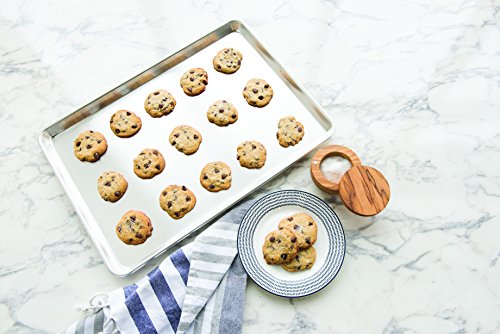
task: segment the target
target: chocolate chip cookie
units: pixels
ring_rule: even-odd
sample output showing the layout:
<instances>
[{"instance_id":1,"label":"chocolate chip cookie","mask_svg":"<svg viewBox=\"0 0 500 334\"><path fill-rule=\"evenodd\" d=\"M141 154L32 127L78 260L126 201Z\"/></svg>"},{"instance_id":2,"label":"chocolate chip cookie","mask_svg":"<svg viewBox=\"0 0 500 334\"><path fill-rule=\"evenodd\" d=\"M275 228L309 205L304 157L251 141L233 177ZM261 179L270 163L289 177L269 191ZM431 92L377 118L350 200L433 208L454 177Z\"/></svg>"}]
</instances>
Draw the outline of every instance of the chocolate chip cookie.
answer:
<instances>
[{"instance_id":1,"label":"chocolate chip cookie","mask_svg":"<svg viewBox=\"0 0 500 334\"><path fill-rule=\"evenodd\" d=\"M238 114L237 110L232 103L226 100L220 100L213 103L209 108L207 112L207 117L210 122L215 124L219 126L226 126L236 122L238 118Z\"/></svg>"},{"instance_id":2,"label":"chocolate chip cookie","mask_svg":"<svg viewBox=\"0 0 500 334\"><path fill-rule=\"evenodd\" d=\"M239 51L232 48L225 48L217 53L217 55L213 59L213 65L215 70L222 73L231 74L235 72L240 68L243 57Z\"/></svg>"},{"instance_id":3,"label":"chocolate chip cookie","mask_svg":"<svg viewBox=\"0 0 500 334\"><path fill-rule=\"evenodd\" d=\"M285 147L293 146L299 143L302 139L304 135L304 126L297 120L291 116L286 116L288 117L281 118L278 124L277 138L281 146L287 148Z\"/></svg>"},{"instance_id":4,"label":"chocolate chip cookie","mask_svg":"<svg viewBox=\"0 0 500 334\"><path fill-rule=\"evenodd\" d=\"M139 177L143 179L149 179L159 174L164 170L165 166L165 161L162 155L158 150L154 149L143 149L139 154L134 160L134 173Z\"/></svg>"},{"instance_id":5,"label":"chocolate chip cookie","mask_svg":"<svg viewBox=\"0 0 500 334\"><path fill-rule=\"evenodd\" d=\"M299 248L302 249L308 248L316 242L317 238L317 225L313 218L307 214L303 213L298 213L283 219L280 221L278 227L280 230L287 229L293 232L297 236L297 240Z\"/></svg>"},{"instance_id":6,"label":"chocolate chip cookie","mask_svg":"<svg viewBox=\"0 0 500 334\"><path fill-rule=\"evenodd\" d=\"M280 265L286 270L292 272L302 271L310 268L314 265L316 258L316 252L315 248L311 246L310 248L299 250L294 259L289 263L284 264Z\"/></svg>"},{"instance_id":7,"label":"chocolate chip cookie","mask_svg":"<svg viewBox=\"0 0 500 334\"><path fill-rule=\"evenodd\" d=\"M97 183L98 191L100 195L103 200L111 202L115 202L122 198L126 191L128 187L128 182L121 173L111 171L107 171L102 173L99 177Z\"/></svg>"},{"instance_id":8,"label":"chocolate chip cookie","mask_svg":"<svg viewBox=\"0 0 500 334\"><path fill-rule=\"evenodd\" d=\"M176 101L174 97L168 91L160 89L153 92L148 95L144 103L144 108L147 113L152 117L157 118L170 114L174 109L176 105Z\"/></svg>"},{"instance_id":9,"label":"chocolate chip cookie","mask_svg":"<svg viewBox=\"0 0 500 334\"><path fill-rule=\"evenodd\" d=\"M250 79L247 83L243 90L243 95L249 105L261 108L269 104L273 96L273 90L271 86L265 80L261 79Z\"/></svg>"},{"instance_id":10,"label":"chocolate chip cookie","mask_svg":"<svg viewBox=\"0 0 500 334\"><path fill-rule=\"evenodd\" d=\"M119 239L126 244L132 245L136 245L144 243L152 234L153 228L150 220L148 216L142 212L134 210L130 210L124 214L116 226L116 233Z\"/></svg>"},{"instance_id":11,"label":"chocolate chip cookie","mask_svg":"<svg viewBox=\"0 0 500 334\"><path fill-rule=\"evenodd\" d=\"M195 96L200 94L204 92L208 83L208 74L204 69L200 68L192 68L186 72L182 75L180 81L180 85L186 95L191 96Z\"/></svg>"},{"instance_id":12,"label":"chocolate chip cookie","mask_svg":"<svg viewBox=\"0 0 500 334\"><path fill-rule=\"evenodd\" d=\"M175 147L178 151L188 155L195 153L199 148L202 141L202 137L200 133L192 127L185 125L180 125L173 129L169 137L169 141L171 145Z\"/></svg>"},{"instance_id":13,"label":"chocolate chip cookie","mask_svg":"<svg viewBox=\"0 0 500 334\"><path fill-rule=\"evenodd\" d=\"M262 249L264 258L267 264L279 264L288 263L292 261L296 256L298 251L298 247L297 238L294 233L286 229L281 230L277 230L270 232L266 237Z\"/></svg>"},{"instance_id":14,"label":"chocolate chip cookie","mask_svg":"<svg viewBox=\"0 0 500 334\"><path fill-rule=\"evenodd\" d=\"M267 155L264 145L259 142L255 141L246 141L237 146L237 159L242 167L245 167L251 169L261 168L265 164Z\"/></svg>"},{"instance_id":15,"label":"chocolate chip cookie","mask_svg":"<svg viewBox=\"0 0 500 334\"><path fill-rule=\"evenodd\" d=\"M119 137L126 138L134 136L140 130L142 126L142 122L140 118L134 113L130 111L124 110L119 110L111 116L110 123L110 127L112 131L115 135Z\"/></svg>"},{"instance_id":16,"label":"chocolate chip cookie","mask_svg":"<svg viewBox=\"0 0 500 334\"><path fill-rule=\"evenodd\" d=\"M196 198L193 192L184 186L174 185L170 185L163 190L160 194L159 201L161 208L169 214L169 216L175 219L179 219L183 217L188 213L195 207L196 203Z\"/></svg>"},{"instance_id":17,"label":"chocolate chip cookie","mask_svg":"<svg viewBox=\"0 0 500 334\"><path fill-rule=\"evenodd\" d=\"M99 132L91 130L88 130L78 135L78 136L74 141L74 154L80 161L94 162L98 161L102 155L106 152L107 148L107 142L104 136Z\"/></svg>"},{"instance_id":18,"label":"chocolate chip cookie","mask_svg":"<svg viewBox=\"0 0 500 334\"><path fill-rule=\"evenodd\" d=\"M230 167L222 161L215 161L207 164L203 169L200 175L200 182L202 186L206 189L211 192L217 192L231 188L231 182L232 180Z\"/></svg>"}]
</instances>

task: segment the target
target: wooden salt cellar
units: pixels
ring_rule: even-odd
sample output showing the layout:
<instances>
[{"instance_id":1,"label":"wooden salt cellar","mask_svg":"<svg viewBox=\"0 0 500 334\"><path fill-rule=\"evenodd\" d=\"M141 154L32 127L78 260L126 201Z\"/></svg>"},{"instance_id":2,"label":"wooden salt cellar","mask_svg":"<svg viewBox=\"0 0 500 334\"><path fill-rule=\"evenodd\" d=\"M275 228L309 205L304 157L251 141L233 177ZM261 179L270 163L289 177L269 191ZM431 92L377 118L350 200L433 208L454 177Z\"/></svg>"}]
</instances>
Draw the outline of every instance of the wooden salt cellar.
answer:
<instances>
[{"instance_id":1,"label":"wooden salt cellar","mask_svg":"<svg viewBox=\"0 0 500 334\"><path fill-rule=\"evenodd\" d=\"M338 193L345 206L353 213L363 216L372 216L377 214L383 210L388 204L390 197L390 187L384 176L377 170L371 167L362 165L360 159L353 151L346 147L338 145L331 145L322 148L316 152L312 159L310 167L311 176L315 184L324 191L330 193ZM339 183L332 182L325 177L320 169L321 162L326 158L331 156L340 156L348 160L352 167L348 170L342 176Z\"/></svg>"}]
</instances>

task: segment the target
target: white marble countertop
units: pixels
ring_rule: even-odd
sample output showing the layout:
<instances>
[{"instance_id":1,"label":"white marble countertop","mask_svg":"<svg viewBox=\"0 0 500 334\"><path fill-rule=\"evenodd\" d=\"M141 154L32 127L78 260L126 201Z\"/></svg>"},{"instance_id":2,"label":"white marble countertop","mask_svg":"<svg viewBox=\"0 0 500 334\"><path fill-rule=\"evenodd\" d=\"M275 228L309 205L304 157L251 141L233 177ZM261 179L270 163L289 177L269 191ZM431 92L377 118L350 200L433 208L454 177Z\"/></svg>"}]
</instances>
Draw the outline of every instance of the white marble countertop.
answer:
<instances>
[{"instance_id":1,"label":"white marble countertop","mask_svg":"<svg viewBox=\"0 0 500 334\"><path fill-rule=\"evenodd\" d=\"M51 123L226 21L236 18L244 19L268 48L310 92L335 121L336 131L329 142L354 148L364 162L384 172L392 187L392 198L387 209L374 219L360 218L348 212L335 197L320 192L309 179L308 158L302 160L258 193L296 187L317 194L333 205L345 227L348 253L338 277L320 293L303 299L289 300L272 296L249 281L244 316L244 333L425 333L500 332L500 324L500 154L500 4L497 0L325 1L162 1L45 1L27 0L4 2L0 5L0 167L2 239L0 246L0 332L56 332L80 317L72 306L86 302L93 293L108 291L136 280L155 264L126 279L114 277L105 267L36 141L38 133Z\"/></svg>"}]
</instances>

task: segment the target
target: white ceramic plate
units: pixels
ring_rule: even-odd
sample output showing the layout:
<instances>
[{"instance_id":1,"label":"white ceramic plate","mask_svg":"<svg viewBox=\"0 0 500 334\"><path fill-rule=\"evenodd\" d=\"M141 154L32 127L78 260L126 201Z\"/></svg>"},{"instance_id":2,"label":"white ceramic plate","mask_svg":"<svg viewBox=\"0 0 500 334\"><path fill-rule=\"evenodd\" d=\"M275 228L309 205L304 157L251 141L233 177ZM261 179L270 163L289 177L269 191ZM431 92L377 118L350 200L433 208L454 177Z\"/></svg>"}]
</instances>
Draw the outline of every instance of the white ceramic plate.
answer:
<instances>
[{"instance_id":1,"label":"white ceramic plate","mask_svg":"<svg viewBox=\"0 0 500 334\"><path fill-rule=\"evenodd\" d=\"M295 190L283 190L266 195L259 200L247 211L240 225L238 236L238 251L245 270L255 283L265 290L276 295L289 298L302 297L318 292L332 281L340 270L345 254L345 235L339 219L331 207L318 197L306 192ZM262 246L266 235L273 230L277 229L278 223L281 219L299 212L304 212L313 217L318 226L318 238L314 245L317 255L315 264L311 269L298 272L289 272L277 265L267 265L262 254Z\"/></svg>"}]
</instances>

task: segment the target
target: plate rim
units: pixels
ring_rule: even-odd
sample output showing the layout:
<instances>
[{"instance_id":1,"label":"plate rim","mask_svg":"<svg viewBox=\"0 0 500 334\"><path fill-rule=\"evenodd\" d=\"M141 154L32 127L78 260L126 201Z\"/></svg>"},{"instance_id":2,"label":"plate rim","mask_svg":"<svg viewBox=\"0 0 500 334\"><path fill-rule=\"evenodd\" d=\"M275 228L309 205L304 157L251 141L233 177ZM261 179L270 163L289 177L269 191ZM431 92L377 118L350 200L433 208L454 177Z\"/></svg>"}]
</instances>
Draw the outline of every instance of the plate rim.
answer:
<instances>
[{"instance_id":1,"label":"plate rim","mask_svg":"<svg viewBox=\"0 0 500 334\"><path fill-rule=\"evenodd\" d=\"M346 242L345 231L341 221L336 213L330 205L327 202L316 195L306 191L294 189L284 189L271 192L261 197L252 204L248 209L243 216L240 221L237 237L237 249L239 257L246 274L250 277L255 284L265 291L273 295L285 298L289 298L293 299L306 297L314 294L322 290L326 287L336 278L340 271L343 265L345 259L346 249ZM268 197L272 195L278 194L279 193L301 193L314 198L326 205L337 219L339 223L342 232L342 236L344 243L343 251L341 255L341 259L338 271L333 276L328 282L318 289L308 293L300 295L292 296L283 295L278 293L273 292L269 290L263 286L253 279L246 267L244 261L241 260L240 248L240 244L241 228L243 222L249 213L259 204ZM273 277L270 273L269 275Z\"/></svg>"}]
</instances>

